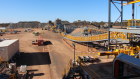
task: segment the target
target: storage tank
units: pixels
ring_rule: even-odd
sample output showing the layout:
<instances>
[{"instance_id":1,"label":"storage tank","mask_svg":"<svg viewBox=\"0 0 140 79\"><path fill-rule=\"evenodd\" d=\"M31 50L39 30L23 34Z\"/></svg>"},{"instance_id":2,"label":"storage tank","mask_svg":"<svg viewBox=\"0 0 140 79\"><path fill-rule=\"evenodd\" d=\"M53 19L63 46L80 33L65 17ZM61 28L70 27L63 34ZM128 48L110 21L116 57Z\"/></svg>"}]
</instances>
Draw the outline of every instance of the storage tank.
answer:
<instances>
[{"instance_id":1,"label":"storage tank","mask_svg":"<svg viewBox=\"0 0 140 79\"><path fill-rule=\"evenodd\" d=\"M19 40L17 39L13 39L15 40L5 40L1 42L0 43L0 56L3 60L4 61L9 61L15 54L15 53L19 52Z\"/></svg>"}]
</instances>

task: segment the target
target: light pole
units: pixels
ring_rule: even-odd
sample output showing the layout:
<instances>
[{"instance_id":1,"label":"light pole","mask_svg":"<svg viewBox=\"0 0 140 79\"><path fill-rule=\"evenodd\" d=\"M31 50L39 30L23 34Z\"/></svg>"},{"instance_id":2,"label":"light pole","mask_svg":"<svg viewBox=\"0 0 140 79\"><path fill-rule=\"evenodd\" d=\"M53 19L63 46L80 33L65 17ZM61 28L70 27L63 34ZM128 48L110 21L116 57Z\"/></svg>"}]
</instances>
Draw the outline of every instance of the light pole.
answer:
<instances>
[{"instance_id":1,"label":"light pole","mask_svg":"<svg viewBox=\"0 0 140 79\"><path fill-rule=\"evenodd\" d=\"M75 66L75 43L72 44L74 48L74 63L73 63Z\"/></svg>"}]
</instances>

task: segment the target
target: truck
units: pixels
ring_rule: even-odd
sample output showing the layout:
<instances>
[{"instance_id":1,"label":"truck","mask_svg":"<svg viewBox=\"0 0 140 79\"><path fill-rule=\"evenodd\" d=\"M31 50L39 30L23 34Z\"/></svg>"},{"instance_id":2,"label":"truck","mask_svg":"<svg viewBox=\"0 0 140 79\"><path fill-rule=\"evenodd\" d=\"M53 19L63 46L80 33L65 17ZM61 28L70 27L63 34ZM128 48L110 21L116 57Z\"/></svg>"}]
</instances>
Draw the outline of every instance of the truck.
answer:
<instances>
[{"instance_id":1,"label":"truck","mask_svg":"<svg viewBox=\"0 0 140 79\"><path fill-rule=\"evenodd\" d=\"M38 40L32 41L32 45L38 45L39 46L44 45L45 41L40 37L41 38L36 39Z\"/></svg>"},{"instance_id":2,"label":"truck","mask_svg":"<svg viewBox=\"0 0 140 79\"><path fill-rule=\"evenodd\" d=\"M38 45L39 46L44 45L44 40L34 40L36 41L32 41L32 45Z\"/></svg>"}]
</instances>

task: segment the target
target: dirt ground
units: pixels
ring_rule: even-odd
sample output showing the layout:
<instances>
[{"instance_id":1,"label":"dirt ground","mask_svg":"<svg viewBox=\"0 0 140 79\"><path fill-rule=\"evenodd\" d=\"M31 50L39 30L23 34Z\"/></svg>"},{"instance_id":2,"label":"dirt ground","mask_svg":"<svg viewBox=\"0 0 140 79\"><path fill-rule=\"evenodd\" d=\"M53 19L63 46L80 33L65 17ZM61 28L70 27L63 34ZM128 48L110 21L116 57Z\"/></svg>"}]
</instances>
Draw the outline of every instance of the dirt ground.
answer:
<instances>
[{"instance_id":1,"label":"dirt ground","mask_svg":"<svg viewBox=\"0 0 140 79\"><path fill-rule=\"evenodd\" d=\"M62 79L62 74L64 73L64 69L67 65L69 62L69 61L73 56L73 52L65 43L62 39L61 35L59 34L54 33L49 31L44 30L44 31L40 29L34 29L34 31L42 33L41 36L44 40L47 40L48 44L45 46L36 46L32 45L32 41L37 39L39 37L33 35L33 32L24 32L24 29L16 29L22 31L18 34L7 34L3 36L0 37L1 38L15 39L19 39L20 49L21 56L20 57L17 62L18 67L19 66L21 65L25 65L29 66L27 68L29 75L27 76L31 79Z\"/></svg>"},{"instance_id":2,"label":"dirt ground","mask_svg":"<svg viewBox=\"0 0 140 79\"><path fill-rule=\"evenodd\" d=\"M50 72L54 73L52 75L52 79L62 79L62 76L64 72L64 70L68 64L71 58L72 60L73 56L73 52L72 49L68 47L62 39L64 38L60 35L61 34L51 32L49 31L45 31L43 37L50 41L51 43L52 44L48 45L48 49L50 53L51 63L52 61L51 66L52 71Z\"/></svg>"},{"instance_id":3,"label":"dirt ground","mask_svg":"<svg viewBox=\"0 0 140 79\"><path fill-rule=\"evenodd\" d=\"M28 72L33 74L29 75L30 79L51 79L50 72L50 63L49 54L48 50L44 51L44 49L48 48L45 46L40 47L36 46L34 46L32 45L32 41L37 39L38 37L33 35L32 32L24 32L24 29L17 29L21 31L21 33L17 34L7 34L1 37L0 38L18 39L19 39L20 49L21 56L20 57L17 62L18 67L19 66L21 65L25 65L29 66L27 68L27 70L30 71ZM38 31L41 32L41 30L39 29L34 29L34 31Z\"/></svg>"},{"instance_id":4,"label":"dirt ground","mask_svg":"<svg viewBox=\"0 0 140 79\"><path fill-rule=\"evenodd\" d=\"M44 40L47 40L48 44L45 46L36 46L32 45L32 41L37 39L39 37L32 34L34 32L24 32L24 29L17 29L21 31L21 33L17 34L8 34L0 37L1 38L19 39L21 56L20 57L17 62L17 64L18 66L23 65L27 65L29 75L27 76L31 79L62 79L62 76L64 73L65 68L68 66L70 60L73 59L73 52L72 43L74 42L68 41L64 41L62 36L60 34L49 31L39 29L35 29L33 30L42 33L41 36ZM106 75L106 71L110 76L110 71L108 71L112 65L108 64L102 64L102 63L106 62L107 63L113 60L103 59L100 63L100 64L86 64L86 67L90 68L91 68L91 70L101 73L101 75L105 73ZM76 43L76 50L77 56L82 55L91 55L95 56L97 50L94 48L89 48L86 46L79 44ZM101 71L104 70L103 72ZM88 72L91 73L93 72ZM87 68L85 69L86 70Z\"/></svg>"}]
</instances>

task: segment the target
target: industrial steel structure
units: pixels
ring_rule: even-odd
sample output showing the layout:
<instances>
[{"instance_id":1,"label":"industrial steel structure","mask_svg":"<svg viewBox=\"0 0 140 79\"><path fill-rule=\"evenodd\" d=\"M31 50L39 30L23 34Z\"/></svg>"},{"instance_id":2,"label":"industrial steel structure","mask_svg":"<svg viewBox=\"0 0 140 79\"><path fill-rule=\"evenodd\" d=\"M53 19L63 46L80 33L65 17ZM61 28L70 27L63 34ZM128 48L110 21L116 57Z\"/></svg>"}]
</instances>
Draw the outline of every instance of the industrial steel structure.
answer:
<instances>
[{"instance_id":1,"label":"industrial steel structure","mask_svg":"<svg viewBox=\"0 0 140 79\"><path fill-rule=\"evenodd\" d=\"M134 3L140 2L140 0L108 0L108 49L110 49L110 27L112 26L111 21L111 4L113 4L119 12L120 14L120 15L115 22L116 22L120 19L118 18L121 18L121 27L124 25L122 24L123 18L123 6L125 5L132 4L132 19L136 19L134 18L135 10L135 4ZM121 4L121 9L120 9L117 7L116 3L119 4ZM133 22L133 24L134 24L134 23Z\"/></svg>"}]
</instances>

